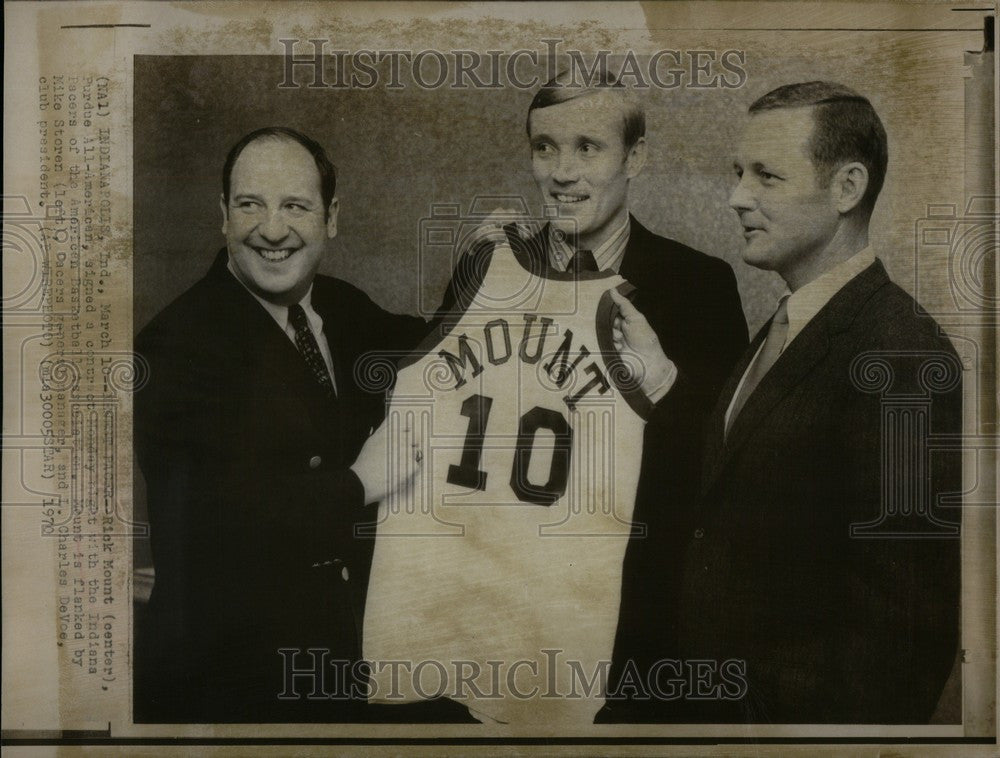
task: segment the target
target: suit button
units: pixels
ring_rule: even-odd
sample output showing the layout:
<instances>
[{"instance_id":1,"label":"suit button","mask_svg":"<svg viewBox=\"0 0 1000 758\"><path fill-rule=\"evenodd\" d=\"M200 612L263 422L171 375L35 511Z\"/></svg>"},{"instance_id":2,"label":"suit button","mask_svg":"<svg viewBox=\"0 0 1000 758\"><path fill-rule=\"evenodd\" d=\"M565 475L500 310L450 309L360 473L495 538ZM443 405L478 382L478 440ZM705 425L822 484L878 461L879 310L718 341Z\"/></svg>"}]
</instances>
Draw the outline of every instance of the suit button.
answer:
<instances>
[{"instance_id":1,"label":"suit button","mask_svg":"<svg viewBox=\"0 0 1000 758\"><path fill-rule=\"evenodd\" d=\"M309 461L309 467L312 469L317 469L322 463L322 458L317 455L311 457Z\"/></svg>"},{"instance_id":2,"label":"suit button","mask_svg":"<svg viewBox=\"0 0 1000 758\"><path fill-rule=\"evenodd\" d=\"M349 579L349 573L348 569L345 565L341 571L341 576L343 580L343 581L347 582Z\"/></svg>"},{"instance_id":3,"label":"suit button","mask_svg":"<svg viewBox=\"0 0 1000 758\"><path fill-rule=\"evenodd\" d=\"M694 530L694 538L699 539L703 538L705 534L704 529L700 528L698 528Z\"/></svg>"}]
</instances>

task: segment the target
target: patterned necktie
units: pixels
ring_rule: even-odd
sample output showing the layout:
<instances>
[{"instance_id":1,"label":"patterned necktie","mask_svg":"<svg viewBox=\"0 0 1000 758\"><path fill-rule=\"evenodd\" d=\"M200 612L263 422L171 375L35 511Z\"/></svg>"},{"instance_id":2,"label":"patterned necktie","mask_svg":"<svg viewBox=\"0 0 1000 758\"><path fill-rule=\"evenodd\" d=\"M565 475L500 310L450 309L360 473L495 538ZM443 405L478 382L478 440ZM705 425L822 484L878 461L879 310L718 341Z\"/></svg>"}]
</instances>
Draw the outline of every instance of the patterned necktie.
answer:
<instances>
[{"instance_id":1,"label":"patterned necktie","mask_svg":"<svg viewBox=\"0 0 1000 758\"><path fill-rule=\"evenodd\" d=\"M289 320L295 331L295 342L305 361L317 382L326 389L327 393L332 395L334 391L333 383L315 337L309 326L305 312L300 304L296 304L289 307Z\"/></svg>"},{"instance_id":2,"label":"patterned necktie","mask_svg":"<svg viewBox=\"0 0 1000 758\"><path fill-rule=\"evenodd\" d=\"M751 365L741 388L732 406L726 430L727 435L750 395L754 392L762 379L774 365L783 349L788 330L787 301L789 297L785 296L780 302L777 310L773 316L767 336L759 353Z\"/></svg>"},{"instance_id":3,"label":"patterned necktie","mask_svg":"<svg viewBox=\"0 0 1000 758\"><path fill-rule=\"evenodd\" d=\"M570 262L569 270L576 272L596 272L600 270L592 251L584 249L578 249Z\"/></svg>"}]
</instances>

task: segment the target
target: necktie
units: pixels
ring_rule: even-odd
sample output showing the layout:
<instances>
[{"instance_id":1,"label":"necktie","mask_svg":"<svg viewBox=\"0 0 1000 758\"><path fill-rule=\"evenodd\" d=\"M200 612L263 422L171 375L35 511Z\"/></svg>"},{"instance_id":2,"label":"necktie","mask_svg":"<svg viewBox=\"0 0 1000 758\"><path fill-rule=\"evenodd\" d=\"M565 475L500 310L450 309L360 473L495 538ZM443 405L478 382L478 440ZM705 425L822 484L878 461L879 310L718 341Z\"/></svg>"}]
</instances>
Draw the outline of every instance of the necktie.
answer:
<instances>
[{"instance_id":1,"label":"necktie","mask_svg":"<svg viewBox=\"0 0 1000 758\"><path fill-rule=\"evenodd\" d=\"M788 330L787 301L787 295L780 302L771 322L767 336L759 353L749 369L747 375L733 404L726 429L727 434L738 416L747 400L757 387L762 379L774 365L784 346Z\"/></svg>"},{"instance_id":2,"label":"necktie","mask_svg":"<svg viewBox=\"0 0 1000 758\"><path fill-rule=\"evenodd\" d=\"M592 251L584 249L578 249L570 262L569 270L576 272L596 272L600 270Z\"/></svg>"},{"instance_id":3,"label":"necktie","mask_svg":"<svg viewBox=\"0 0 1000 758\"><path fill-rule=\"evenodd\" d=\"M333 383L315 337L309 326L305 312L301 305L296 304L289 307L289 320L295 331L295 342L305 361L317 382L326 389L328 394L333 394L334 390Z\"/></svg>"}]
</instances>

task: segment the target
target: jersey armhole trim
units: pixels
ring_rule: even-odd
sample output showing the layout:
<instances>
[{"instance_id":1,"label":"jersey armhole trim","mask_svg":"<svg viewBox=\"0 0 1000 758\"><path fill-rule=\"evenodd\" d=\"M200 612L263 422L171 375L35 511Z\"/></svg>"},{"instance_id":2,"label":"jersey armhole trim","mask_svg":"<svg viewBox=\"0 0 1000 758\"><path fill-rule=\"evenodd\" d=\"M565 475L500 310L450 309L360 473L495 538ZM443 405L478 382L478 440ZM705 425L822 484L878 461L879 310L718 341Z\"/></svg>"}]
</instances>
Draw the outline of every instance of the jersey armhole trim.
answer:
<instances>
[{"instance_id":1,"label":"jersey armhole trim","mask_svg":"<svg viewBox=\"0 0 1000 758\"><path fill-rule=\"evenodd\" d=\"M630 371L613 344L612 335L612 325L618 309L611 296L610 288L602 294L597 310L595 328L599 346L609 377L628 404L644 421L648 419L654 409L654 405L630 376ZM622 295L631 299L637 288L628 282L624 282L614 288Z\"/></svg>"},{"instance_id":2,"label":"jersey armhole trim","mask_svg":"<svg viewBox=\"0 0 1000 758\"><path fill-rule=\"evenodd\" d=\"M430 353L443 342L466 314L469 308L473 303L493 263L496 244L479 253L471 250L466 252L466 256L480 256L471 260L477 265L471 270L469 280L454 282L456 286L455 301L447 314L432 322L433 327L430 331L410 353L397 362L397 372L414 364ZM465 276L461 259L451 274L453 279ZM511 233L505 229L509 238Z\"/></svg>"}]
</instances>

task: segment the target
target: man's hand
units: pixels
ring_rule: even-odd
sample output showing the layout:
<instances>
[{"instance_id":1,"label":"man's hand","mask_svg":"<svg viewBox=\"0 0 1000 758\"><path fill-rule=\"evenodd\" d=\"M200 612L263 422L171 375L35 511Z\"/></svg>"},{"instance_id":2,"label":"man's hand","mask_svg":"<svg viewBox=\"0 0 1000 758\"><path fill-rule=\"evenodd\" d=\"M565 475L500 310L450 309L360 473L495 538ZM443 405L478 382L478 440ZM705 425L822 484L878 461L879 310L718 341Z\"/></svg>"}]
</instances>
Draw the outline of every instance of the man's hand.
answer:
<instances>
[{"instance_id":1,"label":"man's hand","mask_svg":"<svg viewBox=\"0 0 1000 758\"><path fill-rule=\"evenodd\" d=\"M361 481L365 494L365 503L383 502L390 496L404 491L410 485L422 468L424 454L421 443L415 439L413 431L407 428L400 432L401 438L392 446L401 452L398 457L390 457L390 424L386 421L369 437L351 468Z\"/></svg>"},{"instance_id":2,"label":"man's hand","mask_svg":"<svg viewBox=\"0 0 1000 758\"><path fill-rule=\"evenodd\" d=\"M611 289L611 296L619 309L612 326L612 337L615 348L632 366L634 374L640 379L640 389L655 404L669 391L677 377L677 367L664 353L657 336L642 313L626 298L615 289Z\"/></svg>"}]
</instances>

